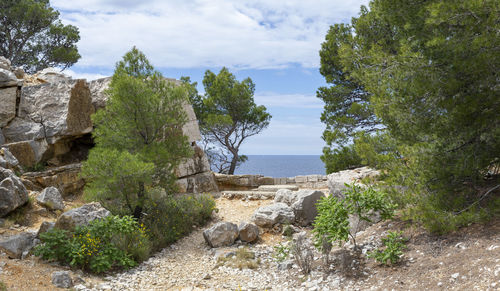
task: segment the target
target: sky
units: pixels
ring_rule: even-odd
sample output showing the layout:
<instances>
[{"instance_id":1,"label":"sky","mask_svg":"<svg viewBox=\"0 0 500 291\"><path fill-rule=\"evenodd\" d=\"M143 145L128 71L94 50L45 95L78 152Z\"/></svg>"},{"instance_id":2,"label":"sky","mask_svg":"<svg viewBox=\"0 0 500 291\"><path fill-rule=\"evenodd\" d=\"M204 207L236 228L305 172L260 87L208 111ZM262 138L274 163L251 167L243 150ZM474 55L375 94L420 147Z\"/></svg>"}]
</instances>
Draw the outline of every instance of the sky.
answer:
<instances>
[{"instance_id":1,"label":"sky","mask_svg":"<svg viewBox=\"0 0 500 291\"><path fill-rule=\"evenodd\" d=\"M203 92L202 81L205 71L210 70L216 73L225 65L240 81L249 76L256 85L255 102L259 105L265 105L273 117L268 128L258 135L248 138L240 148L240 153L248 155L320 155L325 142L320 138L325 127L320 120L323 104L316 96L316 89L327 84L319 72L320 61L319 50L330 25L350 21L351 17L358 15L360 6L368 4L368 0L232 0L79 0L52 0L50 5L61 12L60 18L64 24L72 24L79 28L81 40L77 44L82 57L76 64L64 72L76 78L85 78L89 80L112 75L116 62L134 46L144 52L150 61L165 77L178 78L188 76L199 84L198 91Z\"/></svg>"}]
</instances>

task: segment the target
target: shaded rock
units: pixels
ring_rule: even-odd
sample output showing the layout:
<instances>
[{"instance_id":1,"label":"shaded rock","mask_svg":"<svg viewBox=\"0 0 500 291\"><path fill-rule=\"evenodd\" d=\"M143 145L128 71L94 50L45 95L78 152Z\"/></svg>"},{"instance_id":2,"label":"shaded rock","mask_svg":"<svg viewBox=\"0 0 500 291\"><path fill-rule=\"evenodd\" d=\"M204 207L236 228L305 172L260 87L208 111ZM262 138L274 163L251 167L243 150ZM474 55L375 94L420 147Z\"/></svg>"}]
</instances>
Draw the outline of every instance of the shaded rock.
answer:
<instances>
[{"instance_id":1,"label":"shaded rock","mask_svg":"<svg viewBox=\"0 0 500 291\"><path fill-rule=\"evenodd\" d=\"M246 242L253 242L257 240L259 236L259 228L254 224L249 223L245 222L243 222L238 226L239 236L240 240Z\"/></svg>"},{"instance_id":2,"label":"shaded rock","mask_svg":"<svg viewBox=\"0 0 500 291\"><path fill-rule=\"evenodd\" d=\"M295 216L293 210L287 204L283 203L276 203L270 205L259 207L253 215L252 220L257 226L269 228L276 224L289 224L295 222Z\"/></svg>"},{"instance_id":3,"label":"shaded rock","mask_svg":"<svg viewBox=\"0 0 500 291\"><path fill-rule=\"evenodd\" d=\"M0 249L6 252L9 257L19 259L23 256L23 253L27 253L33 248L36 235L33 233L25 232L15 235L14 235L0 241Z\"/></svg>"},{"instance_id":4,"label":"shaded rock","mask_svg":"<svg viewBox=\"0 0 500 291\"><path fill-rule=\"evenodd\" d=\"M64 203L61 194L57 188L53 187L47 187L36 197L37 203L46 208L50 210L63 210L64 208Z\"/></svg>"},{"instance_id":5,"label":"shaded rock","mask_svg":"<svg viewBox=\"0 0 500 291\"><path fill-rule=\"evenodd\" d=\"M189 159L185 160L184 162L179 165L175 171L176 177L181 178L199 173L207 172L210 171L210 165L208 160L202 149L196 145L193 147L194 151L193 156Z\"/></svg>"},{"instance_id":6,"label":"shaded rock","mask_svg":"<svg viewBox=\"0 0 500 291\"><path fill-rule=\"evenodd\" d=\"M13 171L5 168L0 168L0 217L4 216L18 207L25 204L28 200L28 192L22 182L20 178L15 175Z\"/></svg>"},{"instance_id":7,"label":"shaded rock","mask_svg":"<svg viewBox=\"0 0 500 291\"><path fill-rule=\"evenodd\" d=\"M35 76L38 79L48 83L56 83L68 80L72 78L60 72L61 71L55 68L49 67L50 68L46 68L41 71L36 73Z\"/></svg>"},{"instance_id":8,"label":"shaded rock","mask_svg":"<svg viewBox=\"0 0 500 291\"><path fill-rule=\"evenodd\" d=\"M5 138L1 129L0 130L0 145L3 145L5 142Z\"/></svg>"},{"instance_id":9,"label":"shaded rock","mask_svg":"<svg viewBox=\"0 0 500 291\"><path fill-rule=\"evenodd\" d=\"M2 56L0 56L0 69L9 70L11 69L11 61L8 59Z\"/></svg>"},{"instance_id":10,"label":"shaded rock","mask_svg":"<svg viewBox=\"0 0 500 291\"><path fill-rule=\"evenodd\" d=\"M379 171L367 167L358 168L353 170L348 170L332 173L327 176L329 190L332 195L343 198L344 196L342 192L346 187L345 184L359 183L360 180L367 177L375 177L379 175Z\"/></svg>"},{"instance_id":11,"label":"shaded rock","mask_svg":"<svg viewBox=\"0 0 500 291\"><path fill-rule=\"evenodd\" d=\"M17 91L17 87L11 87L5 88L0 89L0 128L4 127L15 117L16 113L16 105Z\"/></svg>"},{"instance_id":12,"label":"shaded rock","mask_svg":"<svg viewBox=\"0 0 500 291\"><path fill-rule=\"evenodd\" d=\"M5 148L0 148L0 167L1 167L15 171L21 171L21 169L18 161L14 155L10 152L8 148L4 147Z\"/></svg>"},{"instance_id":13,"label":"shaded rock","mask_svg":"<svg viewBox=\"0 0 500 291\"><path fill-rule=\"evenodd\" d=\"M25 72L21 67L17 67L12 71L18 79L23 79L25 76Z\"/></svg>"},{"instance_id":14,"label":"shaded rock","mask_svg":"<svg viewBox=\"0 0 500 291\"><path fill-rule=\"evenodd\" d=\"M70 288L73 286L73 282L69 271L56 271L52 273L52 284L57 287L62 288Z\"/></svg>"},{"instance_id":15,"label":"shaded rock","mask_svg":"<svg viewBox=\"0 0 500 291\"><path fill-rule=\"evenodd\" d=\"M179 187L179 193L197 193L214 192L218 192L218 188L213 177L213 172L203 172L190 176L179 179L176 182Z\"/></svg>"},{"instance_id":16,"label":"shaded rock","mask_svg":"<svg viewBox=\"0 0 500 291\"><path fill-rule=\"evenodd\" d=\"M13 73L9 70L5 70L7 69L0 68L0 88L5 87L17 86L18 85L18 81L14 73Z\"/></svg>"},{"instance_id":17,"label":"shaded rock","mask_svg":"<svg viewBox=\"0 0 500 291\"><path fill-rule=\"evenodd\" d=\"M80 207L72 209L64 213L57 219L55 227L61 229L69 230L69 231L73 230L76 226L80 226L87 225L92 221L96 219L100 219L109 216L110 212L106 209L101 206L97 201L92 203L86 204Z\"/></svg>"},{"instance_id":18,"label":"shaded rock","mask_svg":"<svg viewBox=\"0 0 500 291\"><path fill-rule=\"evenodd\" d=\"M36 141L30 140L32 141L24 141L5 144L4 147L7 147L9 150L16 158L22 166L27 167L31 167L40 162L48 149L48 143L44 140L40 140Z\"/></svg>"},{"instance_id":19,"label":"shaded rock","mask_svg":"<svg viewBox=\"0 0 500 291\"><path fill-rule=\"evenodd\" d=\"M40 227L36 235L37 238L41 236L40 235L54 228L55 226L55 222L51 222L45 221L40 225Z\"/></svg>"},{"instance_id":20,"label":"shaded rock","mask_svg":"<svg viewBox=\"0 0 500 291\"><path fill-rule=\"evenodd\" d=\"M203 236L208 245L214 248L232 245L238 236L238 227L236 224L228 222L219 222L210 228L203 231Z\"/></svg>"},{"instance_id":21,"label":"shaded rock","mask_svg":"<svg viewBox=\"0 0 500 291\"><path fill-rule=\"evenodd\" d=\"M45 134L44 129L41 123L36 122L33 120L27 120L17 117L9 123L9 125L3 128L3 133L5 137L7 143L13 143L17 142L24 141L36 140L45 138Z\"/></svg>"},{"instance_id":22,"label":"shaded rock","mask_svg":"<svg viewBox=\"0 0 500 291\"><path fill-rule=\"evenodd\" d=\"M323 196L324 198L324 193L320 191L314 190L303 189L298 191L295 196L295 201L291 206L294 212L296 221L300 226L306 226L312 223L317 215L317 211L316 204Z\"/></svg>"},{"instance_id":23,"label":"shaded rock","mask_svg":"<svg viewBox=\"0 0 500 291\"><path fill-rule=\"evenodd\" d=\"M86 182L80 177L81 167L81 163L76 163L51 169L40 172L30 172L22 174L22 179L31 183L27 187L28 189L34 191L40 191L45 188L53 186L61 190L63 197L73 194L77 194L81 192Z\"/></svg>"}]
</instances>

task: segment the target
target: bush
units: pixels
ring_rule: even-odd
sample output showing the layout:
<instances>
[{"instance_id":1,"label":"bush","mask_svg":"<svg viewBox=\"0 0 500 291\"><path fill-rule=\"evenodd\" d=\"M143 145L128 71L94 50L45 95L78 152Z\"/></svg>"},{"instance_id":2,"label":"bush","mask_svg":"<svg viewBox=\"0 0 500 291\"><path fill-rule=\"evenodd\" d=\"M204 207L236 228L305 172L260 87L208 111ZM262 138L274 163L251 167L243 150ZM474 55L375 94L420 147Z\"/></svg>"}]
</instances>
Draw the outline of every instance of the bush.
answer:
<instances>
[{"instance_id":1,"label":"bush","mask_svg":"<svg viewBox=\"0 0 500 291\"><path fill-rule=\"evenodd\" d=\"M403 251L406 247L405 243L407 242L407 239L402 236L402 232L393 232L389 231L388 235L384 238L382 238L382 242L385 248L382 250L379 249L370 253L369 252L369 257L375 258L375 260L388 266L390 261L391 264L395 264L400 261L402 254L403 256Z\"/></svg>"},{"instance_id":2,"label":"bush","mask_svg":"<svg viewBox=\"0 0 500 291\"><path fill-rule=\"evenodd\" d=\"M370 215L378 211L382 219L387 219L393 216L396 205L391 203L385 193L377 191L370 187L363 190L360 186L346 184L347 189L344 191L345 198L341 199L332 195L321 198L317 205L318 214L313 224L314 228L313 230L314 234L315 246L320 250L325 242L338 243L340 247L351 238L356 248L355 232L350 229L349 220L349 215L354 215L358 216L360 220L371 222Z\"/></svg>"},{"instance_id":3,"label":"bush","mask_svg":"<svg viewBox=\"0 0 500 291\"><path fill-rule=\"evenodd\" d=\"M277 262L282 262L286 260L289 256L291 247L287 244L285 244L279 243L278 245L274 246L274 252L272 256Z\"/></svg>"},{"instance_id":4,"label":"bush","mask_svg":"<svg viewBox=\"0 0 500 291\"><path fill-rule=\"evenodd\" d=\"M201 195L197 196L191 195L186 195L175 197L162 195L157 191L152 191L150 198L145 205L144 214L141 221L146 228L151 239L152 245L155 250L162 248L186 235L192 231L194 226L200 226L205 224L210 218L213 210L215 210L215 202L210 195Z\"/></svg>"},{"instance_id":5,"label":"bush","mask_svg":"<svg viewBox=\"0 0 500 291\"><path fill-rule=\"evenodd\" d=\"M35 255L40 256L46 260L55 260L64 263L68 263L72 266L76 266L97 273L101 273L109 270L113 268L127 268L132 267L149 256L150 250L150 244L144 227L138 224L138 222L129 216L120 217L116 216L109 216L103 219L92 221L89 225L81 227L77 227L72 234L64 230L54 229L45 233L40 236L42 243L35 248Z\"/></svg>"}]
</instances>

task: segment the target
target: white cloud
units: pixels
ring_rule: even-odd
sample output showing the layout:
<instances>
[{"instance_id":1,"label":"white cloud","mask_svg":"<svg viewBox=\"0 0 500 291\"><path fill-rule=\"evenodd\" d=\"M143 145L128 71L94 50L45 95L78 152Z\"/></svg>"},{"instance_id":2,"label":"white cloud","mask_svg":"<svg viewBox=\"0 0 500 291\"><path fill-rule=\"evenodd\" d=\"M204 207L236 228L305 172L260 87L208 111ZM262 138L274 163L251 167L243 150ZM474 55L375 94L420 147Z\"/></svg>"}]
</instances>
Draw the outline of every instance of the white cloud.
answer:
<instances>
[{"instance_id":1,"label":"white cloud","mask_svg":"<svg viewBox=\"0 0 500 291\"><path fill-rule=\"evenodd\" d=\"M367 4L368 0L322 0L306 1L300 0L254 1L206 0L188 1L172 0L168 1L160 0L139 1L133 0L52 0L52 6L61 11L61 17L65 23L76 25L80 30L81 39L78 45L82 57L77 66L112 67L117 60L134 45L143 50L156 67L176 67L183 68L228 66L234 68L283 68L292 63L308 67L317 67L319 63L318 51L330 24L347 20L358 13L360 4Z\"/></svg>"},{"instance_id":2,"label":"white cloud","mask_svg":"<svg viewBox=\"0 0 500 291\"><path fill-rule=\"evenodd\" d=\"M74 79L87 79L87 81L95 80L98 79L106 77L110 77L101 74L87 73L82 73L76 72L70 69L67 69L63 71L63 73L70 76Z\"/></svg>"},{"instance_id":3,"label":"white cloud","mask_svg":"<svg viewBox=\"0 0 500 291\"><path fill-rule=\"evenodd\" d=\"M298 94L284 94L269 92L264 92L262 93L258 93L254 96L256 104L260 105L264 105L270 108L274 107L287 108L320 109L323 109L324 104L321 100L314 95Z\"/></svg>"}]
</instances>

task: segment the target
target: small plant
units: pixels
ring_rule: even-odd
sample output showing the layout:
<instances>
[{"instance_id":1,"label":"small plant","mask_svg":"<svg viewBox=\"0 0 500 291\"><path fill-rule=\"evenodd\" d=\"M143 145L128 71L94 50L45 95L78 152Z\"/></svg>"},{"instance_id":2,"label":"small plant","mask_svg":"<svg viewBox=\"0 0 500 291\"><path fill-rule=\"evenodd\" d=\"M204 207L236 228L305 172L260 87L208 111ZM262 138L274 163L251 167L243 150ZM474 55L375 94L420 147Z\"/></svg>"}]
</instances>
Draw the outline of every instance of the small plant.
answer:
<instances>
[{"instance_id":1,"label":"small plant","mask_svg":"<svg viewBox=\"0 0 500 291\"><path fill-rule=\"evenodd\" d=\"M46 260L53 260L86 269L96 273L101 273L109 270L113 268L127 268L135 266L138 262L148 257L150 250L150 244L147 236L144 227L138 224L136 220L129 216L122 217L114 216L107 216L106 218L92 221L88 226L78 227L71 233L64 230L54 229L40 235L42 243L35 247L35 255L39 256Z\"/></svg>"},{"instance_id":2,"label":"small plant","mask_svg":"<svg viewBox=\"0 0 500 291\"><path fill-rule=\"evenodd\" d=\"M312 269L312 265L314 257L311 249L308 245L307 240L305 234L299 234L293 242L292 241L291 252L297 265L298 265L302 273L305 275L309 274Z\"/></svg>"},{"instance_id":3,"label":"small plant","mask_svg":"<svg viewBox=\"0 0 500 291\"><path fill-rule=\"evenodd\" d=\"M407 239L402 236L402 232L393 232L389 231L388 235L384 238L382 238L382 242L385 248L382 250L378 249L374 251L369 253L369 257L373 258L377 261L386 265L392 264L396 264L400 259L403 254L403 250L407 247L406 246Z\"/></svg>"},{"instance_id":4,"label":"small plant","mask_svg":"<svg viewBox=\"0 0 500 291\"><path fill-rule=\"evenodd\" d=\"M243 269L257 269L260 263L260 259L255 260L255 253L248 250L248 247L239 248L236 252L234 256L228 257L218 257L218 265L224 265L242 270Z\"/></svg>"},{"instance_id":5,"label":"small plant","mask_svg":"<svg viewBox=\"0 0 500 291\"><path fill-rule=\"evenodd\" d=\"M290 246L285 244L279 243L278 245L274 246L274 252L272 256L278 262L282 262L286 260L289 256L290 252Z\"/></svg>"},{"instance_id":6,"label":"small plant","mask_svg":"<svg viewBox=\"0 0 500 291\"><path fill-rule=\"evenodd\" d=\"M2 281L0 281L0 291L7 291L8 289L7 290L7 285Z\"/></svg>"},{"instance_id":7,"label":"small plant","mask_svg":"<svg viewBox=\"0 0 500 291\"><path fill-rule=\"evenodd\" d=\"M314 228L313 230L314 234L315 245L318 249L322 248L326 241L332 243L337 243L341 246L351 239L356 249L357 248L356 239L356 231L350 228L349 216L353 215L364 221L371 222L370 215L376 212L380 213L381 219L387 219L392 217L396 205L392 204L384 193L376 191L371 187L364 189L354 184L350 185L346 184L347 188L344 193L345 197L342 199L331 195L321 198L317 205L318 214L313 224Z\"/></svg>"}]
</instances>

